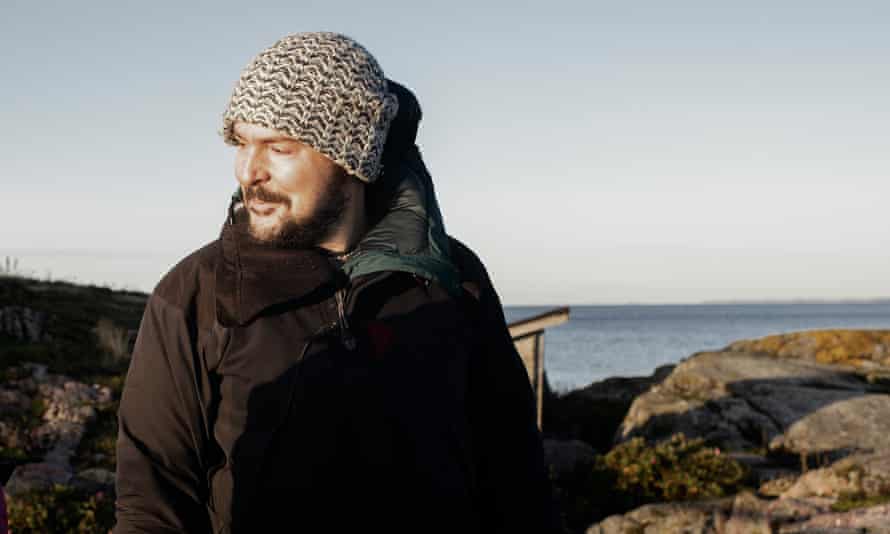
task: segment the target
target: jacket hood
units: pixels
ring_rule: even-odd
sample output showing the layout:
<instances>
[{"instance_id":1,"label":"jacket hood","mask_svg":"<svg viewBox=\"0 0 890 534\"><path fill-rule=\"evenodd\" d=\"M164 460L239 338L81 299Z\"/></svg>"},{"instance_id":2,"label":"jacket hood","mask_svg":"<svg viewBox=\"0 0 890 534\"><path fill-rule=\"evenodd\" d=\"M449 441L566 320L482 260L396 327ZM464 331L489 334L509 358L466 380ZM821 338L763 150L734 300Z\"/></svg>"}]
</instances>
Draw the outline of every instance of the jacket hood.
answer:
<instances>
[{"instance_id":1,"label":"jacket hood","mask_svg":"<svg viewBox=\"0 0 890 534\"><path fill-rule=\"evenodd\" d=\"M342 269L350 279L381 271L397 271L408 272L437 282L452 294L460 294L459 276L451 259L448 239L431 178L415 142L422 111L416 98L410 90L391 80L387 80L389 90L397 96L399 103L398 113L391 124L384 149L382 174L375 182L366 186L366 208L368 212L369 229L351 252ZM240 187L232 196L231 213L235 204L241 202Z\"/></svg>"}]
</instances>

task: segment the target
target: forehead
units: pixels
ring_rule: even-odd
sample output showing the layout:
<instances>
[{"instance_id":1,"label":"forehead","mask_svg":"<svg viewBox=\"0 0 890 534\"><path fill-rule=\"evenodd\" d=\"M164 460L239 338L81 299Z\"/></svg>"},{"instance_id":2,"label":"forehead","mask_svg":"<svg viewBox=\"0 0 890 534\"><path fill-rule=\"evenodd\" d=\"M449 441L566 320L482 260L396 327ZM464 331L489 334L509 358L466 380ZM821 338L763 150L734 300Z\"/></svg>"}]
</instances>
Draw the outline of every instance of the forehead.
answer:
<instances>
[{"instance_id":1,"label":"forehead","mask_svg":"<svg viewBox=\"0 0 890 534\"><path fill-rule=\"evenodd\" d=\"M280 141L300 142L298 140L279 130L241 121L236 121L233 126L233 130L234 134L244 139L263 142Z\"/></svg>"}]
</instances>

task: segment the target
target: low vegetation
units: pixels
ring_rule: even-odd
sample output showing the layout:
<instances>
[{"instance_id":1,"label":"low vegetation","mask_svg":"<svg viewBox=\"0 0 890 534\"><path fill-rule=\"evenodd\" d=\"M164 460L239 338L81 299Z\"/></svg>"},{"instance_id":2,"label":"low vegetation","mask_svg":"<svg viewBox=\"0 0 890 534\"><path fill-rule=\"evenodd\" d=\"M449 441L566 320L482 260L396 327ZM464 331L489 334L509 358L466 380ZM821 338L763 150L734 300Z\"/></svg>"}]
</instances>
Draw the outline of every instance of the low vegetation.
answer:
<instances>
[{"instance_id":1,"label":"low vegetation","mask_svg":"<svg viewBox=\"0 0 890 534\"><path fill-rule=\"evenodd\" d=\"M31 491L12 498L8 498L8 515L11 532L18 534L36 534L59 533L82 534L106 534L114 526L114 497L101 492L89 493L62 485L56 485L47 491Z\"/></svg>"},{"instance_id":2,"label":"low vegetation","mask_svg":"<svg viewBox=\"0 0 890 534\"><path fill-rule=\"evenodd\" d=\"M702 439L688 439L682 434L676 434L667 442L656 444L647 443L641 438L635 438L617 446L591 464L577 466L574 472L565 477L552 479L563 511L563 520L570 529L583 528L598 520L610 515L623 513L642 505L657 502L683 501L721 497L733 494L743 488L748 473L744 466L715 448L708 447Z\"/></svg>"}]
</instances>

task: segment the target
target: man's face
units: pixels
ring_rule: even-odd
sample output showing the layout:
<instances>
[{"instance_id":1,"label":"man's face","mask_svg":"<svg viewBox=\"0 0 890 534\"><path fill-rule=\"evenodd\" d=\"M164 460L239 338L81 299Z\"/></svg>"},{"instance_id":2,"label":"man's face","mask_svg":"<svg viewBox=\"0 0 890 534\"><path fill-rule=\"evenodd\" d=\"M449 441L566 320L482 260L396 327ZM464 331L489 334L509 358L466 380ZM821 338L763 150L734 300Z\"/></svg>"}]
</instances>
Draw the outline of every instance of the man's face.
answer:
<instances>
[{"instance_id":1,"label":"man's face","mask_svg":"<svg viewBox=\"0 0 890 534\"><path fill-rule=\"evenodd\" d=\"M234 124L234 136L238 143L235 161L235 175L241 186L244 203L249 215L249 232L256 240L292 248L305 248L319 245L340 221L347 206L346 182L352 178L341 167L311 147L276 130L240 121Z\"/></svg>"}]
</instances>

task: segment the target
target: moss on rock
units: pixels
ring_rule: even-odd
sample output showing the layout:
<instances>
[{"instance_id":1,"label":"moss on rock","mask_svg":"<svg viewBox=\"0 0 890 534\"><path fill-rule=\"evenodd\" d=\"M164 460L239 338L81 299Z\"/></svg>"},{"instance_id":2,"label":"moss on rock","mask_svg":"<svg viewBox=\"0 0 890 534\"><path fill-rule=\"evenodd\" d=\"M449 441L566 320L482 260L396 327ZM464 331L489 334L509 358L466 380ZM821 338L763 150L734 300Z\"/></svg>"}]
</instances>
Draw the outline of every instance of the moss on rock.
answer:
<instances>
[{"instance_id":1,"label":"moss on rock","mask_svg":"<svg viewBox=\"0 0 890 534\"><path fill-rule=\"evenodd\" d=\"M765 354L781 358L799 358L829 364L846 364L859 367L875 364L890 367L890 330L852 330L834 329L832 330L815 330L768 336L760 339L739 341L730 345L727 350L735 352L745 352Z\"/></svg>"}]
</instances>

